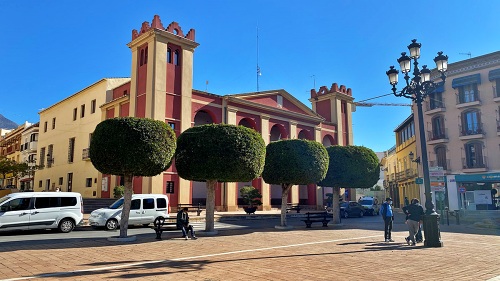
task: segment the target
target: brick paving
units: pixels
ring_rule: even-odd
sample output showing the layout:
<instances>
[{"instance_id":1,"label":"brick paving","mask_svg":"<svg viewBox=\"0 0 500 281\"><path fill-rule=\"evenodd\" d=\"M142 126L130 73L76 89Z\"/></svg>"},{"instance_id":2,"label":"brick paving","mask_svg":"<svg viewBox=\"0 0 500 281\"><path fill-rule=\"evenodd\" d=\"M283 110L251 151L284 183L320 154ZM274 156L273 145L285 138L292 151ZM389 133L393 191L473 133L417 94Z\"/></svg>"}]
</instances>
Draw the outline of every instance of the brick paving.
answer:
<instances>
[{"instance_id":1,"label":"brick paving","mask_svg":"<svg viewBox=\"0 0 500 281\"><path fill-rule=\"evenodd\" d=\"M499 230L479 230L464 226L442 226L443 248L425 248L420 244L414 248L403 243L407 234L404 223L396 224L394 234L395 243L382 243L381 224L363 224L360 219L357 223L325 229L317 225L310 229L298 224L295 229L288 231L277 230L272 227L261 229L227 230L220 231L218 235L204 237L199 233L200 239L186 241L179 238L179 233L164 233L164 240L155 240L153 231L150 235L138 235L137 241L128 243L110 242L103 238L90 239L68 239L58 243L51 241L41 241L34 246L20 243L4 244L0 250L1 256L0 279L32 277L42 280L199 280L207 281L234 280L400 280L408 279L429 280L488 280L500 275L499 257L500 243Z\"/></svg>"}]
</instances>

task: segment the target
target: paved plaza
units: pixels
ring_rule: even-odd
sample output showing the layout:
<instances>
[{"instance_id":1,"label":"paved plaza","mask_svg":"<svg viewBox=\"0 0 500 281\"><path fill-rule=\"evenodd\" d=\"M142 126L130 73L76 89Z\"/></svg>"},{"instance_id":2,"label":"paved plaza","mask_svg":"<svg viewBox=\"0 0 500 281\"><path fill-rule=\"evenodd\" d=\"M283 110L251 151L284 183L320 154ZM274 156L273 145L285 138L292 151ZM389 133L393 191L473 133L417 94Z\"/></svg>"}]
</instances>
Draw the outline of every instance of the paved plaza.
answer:
<instances>
[{"instance_id":1,"label":"paved plaza","mask_svg":"<svg viewBox=\"0 0 500 281\"><path fill-rule=\"evenodd\" d=\"M53 240L42 240L30 243L20 241L0 243L1 261L0 276L1 280L166 280L201 280L205 281L234 280L410 280L500 280L499 252L500 248L500 229L483 230L464 225L441 225L443 248L424 248L421 243L414 247L406 245L404 238L407 234L406 227L401 218L397 219L393 236L396 242L384 243L381 217L343 220L342 226L324 228L317 224L307 230L299 218L289 218L289 223L294 226L293 230L286 231L274 229L273 225L279 224L279 219L268 219L266 227L223 229L215 236L205 236L200 231L198 240L181 240L179 232L165 232L162 240L155 240L154 231L137 235L137 241L126 243L109 242L106 238L76 238Z\"/></svg>"}]
</instances>

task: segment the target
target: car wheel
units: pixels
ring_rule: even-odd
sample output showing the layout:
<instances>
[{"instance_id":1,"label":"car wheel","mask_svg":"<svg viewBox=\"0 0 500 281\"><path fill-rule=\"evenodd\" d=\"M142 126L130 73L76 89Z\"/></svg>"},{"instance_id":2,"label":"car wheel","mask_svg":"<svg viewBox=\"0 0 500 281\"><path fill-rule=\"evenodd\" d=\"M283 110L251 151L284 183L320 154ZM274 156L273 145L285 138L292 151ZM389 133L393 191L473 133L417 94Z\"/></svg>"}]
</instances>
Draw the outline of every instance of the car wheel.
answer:
<instances>
[{"instance_id":1,"label":"car wheel","mask_svg":"<svg viewBox=\"0 0 500 281\"><path fill-rule=\"evenodd\" d=\"M115 219L110 219L106 222L105 226L107 230L116 230L118 227L118 221Z\"/></svg>"},{"instance_id":2,"label":"car wheel","mask_svg":"<svg viewBox=\"0 0 500 281\"><path fill-rule=\"evenodd\" d=\"M68 218L61 220L58 227L59 231L63 233L67 233L71 232L74 228L75 227L75 223L70 219L66 219Z\"/></svg>"},{"instance_id":3,"label":"car wheel","mask_svg":"<svg viewBox=\"0 0 500 281\"><path fill-rule=\"evenodd\" d=\"M364 213L365 212L361 211L360 210L359 215L360 218L363 217Z\"/></svg>"}]
</instances>

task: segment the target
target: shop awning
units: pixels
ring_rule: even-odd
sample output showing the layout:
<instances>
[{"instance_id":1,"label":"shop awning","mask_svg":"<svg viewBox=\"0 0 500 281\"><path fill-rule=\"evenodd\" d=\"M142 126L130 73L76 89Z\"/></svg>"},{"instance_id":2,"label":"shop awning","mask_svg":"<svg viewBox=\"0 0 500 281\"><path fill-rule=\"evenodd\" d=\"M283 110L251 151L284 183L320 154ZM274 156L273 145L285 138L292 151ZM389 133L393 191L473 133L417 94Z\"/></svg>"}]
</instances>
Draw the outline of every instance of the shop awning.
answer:
<instances>
[{"instance_id":1,"label":"shop awning","mask_svg":"<svg viewBox=\"0 0 500 281\"><path fill-rule=\"evenodd\" d=\"M477 74L475 74L463 77L453 79L452 84L452 88L456 88L462 86L473 84L480 84L481 82L481 78L479 73Z\"/></svg>"},{"instance_id":2,"label":"shop awning","mask_svg":"<svg viewBox=\"0 0 500 281\"><path fill-rule=\"evenodd\" d=\"M488 74L489 81L494 81L492 80L499 79L500 77L500 69L497 69L489 71L489 76Z\"/></svg>"}]
</instances>

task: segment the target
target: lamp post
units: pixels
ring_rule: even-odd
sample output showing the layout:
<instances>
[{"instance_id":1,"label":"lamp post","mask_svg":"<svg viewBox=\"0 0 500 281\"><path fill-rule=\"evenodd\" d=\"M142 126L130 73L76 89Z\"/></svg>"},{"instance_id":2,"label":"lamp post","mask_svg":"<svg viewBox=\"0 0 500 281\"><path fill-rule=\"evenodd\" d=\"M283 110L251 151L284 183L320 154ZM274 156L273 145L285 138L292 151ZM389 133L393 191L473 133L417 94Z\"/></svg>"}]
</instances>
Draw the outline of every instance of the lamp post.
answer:
<instances>
[{"instance_id":1,"label":"lamp post","mask_svg":"<svg viewBox=\"0 0 500 281\"><path fill-rule=\"evenodd\" d=\"M431 71L425 64L420 71L417 60L420 58L420 50L421 44L414 39L408 47L411 56L407 56L405 52L401 53L401 57L397 60L407 85L399 92L397 92L398 75L399 71L392 66L386 73L392 86L393 94L398 97L403 97L411 99L416 103L419 128L419 135L421 150L421 161L423 169L424 179L425 195L426 203L425 201L424 229L425 239L424 246L429 247L442 247L443 243L440 240L440 233L438 221L439 215L435 212L431 195L429 171L423 116L422 104L423 100L437 88L441 83L435 83L430 80ZM448 59L442 52L438 52L438 54L434 59L437 69L441 73L442 84L446 78L445 73L447 69ZM409 72L411 71L411 65L412 59L414 64L413 76L410 80Z\"/></svg>"}]
</instances>

